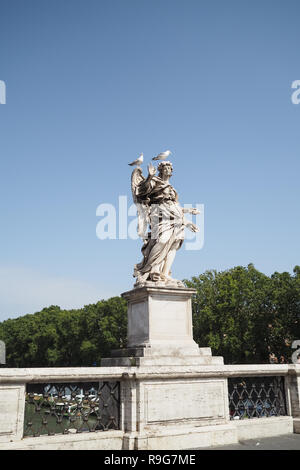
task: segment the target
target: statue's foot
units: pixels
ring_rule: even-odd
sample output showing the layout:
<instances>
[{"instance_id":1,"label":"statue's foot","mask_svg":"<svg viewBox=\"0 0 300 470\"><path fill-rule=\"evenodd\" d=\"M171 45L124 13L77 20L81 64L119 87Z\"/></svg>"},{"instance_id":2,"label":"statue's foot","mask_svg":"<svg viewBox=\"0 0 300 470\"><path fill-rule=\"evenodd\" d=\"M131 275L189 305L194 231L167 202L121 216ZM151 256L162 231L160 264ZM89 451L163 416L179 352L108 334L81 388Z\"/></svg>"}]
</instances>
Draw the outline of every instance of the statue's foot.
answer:
<instances>
[{"instance_id":1,"label":"statue's foot","mask_svg":"<svg viewBox=\"0 0 300 470\"><path fill-rule=\"evenodd\" d=\"M175 279L168 275L162 275L160 276L164 278L164 281L167 285L181 287L185 287L182 281Z\"/></svg>"},{"instance_id":2,"label":"statue's foot","mask_svg":"<svg viewBox=\"0 0 300 470\"><path fill-rule=\"evenodd\" d=\"M138 276L136 282L133 287L153 286L157 285L158 286L181 287L185 287L182 281L175 279L173 279L170 275L166 275L162 273L151 273L150 275Z\"/></svg>"},{"instance_id":3,"label":"statue's foot","mask_svg":"<svg viewBox=\"0 0 300 470\"><path fill-rule=\"evenodd\" d=\"M162 277L163 276L159 273L152 273L150 276L150 280L154 282L158 282L163 280Z\"/></svg>"},{"instance_id":4,"label":"statue's foot","mask_svg":"<svg viewBox=\"0 0 300 470\"><path fill-rule=\"evenodd\" d=\"M179 287L185 287L182 281L174 279L170 280L167 284L167 285Z\"/></svg>"}]
</instances>

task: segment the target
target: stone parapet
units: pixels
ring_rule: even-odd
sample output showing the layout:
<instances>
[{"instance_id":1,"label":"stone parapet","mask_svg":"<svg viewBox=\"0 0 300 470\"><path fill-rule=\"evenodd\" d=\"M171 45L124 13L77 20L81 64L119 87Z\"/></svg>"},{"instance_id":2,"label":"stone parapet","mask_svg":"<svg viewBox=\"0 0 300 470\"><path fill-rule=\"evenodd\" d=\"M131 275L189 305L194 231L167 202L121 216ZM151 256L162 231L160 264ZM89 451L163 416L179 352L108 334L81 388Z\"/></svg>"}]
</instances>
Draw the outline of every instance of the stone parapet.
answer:
<instances>
[{"instance_id":1,"label":"stone parapet","mask_svg":"<svg viewBox=\"0 0 300 470\"><path fill-rule=\"evenodd\" d=\"M0 369L0 449L85 449L185 449L235 443L239 440L264 437L292 432L300 432L300 406L299 402L300 390L300 365L276 365L272 364L254 365L223 365L152 366L128 367L59 368L13 369ZM23 437L25 393L27 383L51 383L94 382L106 380L119 381L121 386L120 421L120 429L115 431L35 437ZM285 381L287 408L287 416L248 419L244 420L230 420L227 384L227 377L250 377L254 376L283 376Z\"/></svg>"}]
</instances>

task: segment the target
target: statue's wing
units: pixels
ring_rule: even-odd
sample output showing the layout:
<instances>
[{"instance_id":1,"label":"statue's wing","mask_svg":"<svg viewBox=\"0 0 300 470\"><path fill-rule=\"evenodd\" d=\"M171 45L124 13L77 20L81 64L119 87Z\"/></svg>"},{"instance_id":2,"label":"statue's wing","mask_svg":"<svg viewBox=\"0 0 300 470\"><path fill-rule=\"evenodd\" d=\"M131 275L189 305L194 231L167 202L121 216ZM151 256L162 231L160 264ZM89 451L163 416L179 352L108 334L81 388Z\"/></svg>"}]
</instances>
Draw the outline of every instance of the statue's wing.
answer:
<instances>
[{"instance_id":1,"label":"statue's wing","mask_svg":"<svg viewBox=\"0 0 300 470\"><path fill-rule=\"evenodd\" d=\"M131 185L132 195L134 203L137 203L138 201L137 197L138 195L138 187L141 182L145 180L145 178L142 173L142 169L140 167L136 167L133 171L131 177Z\"/></svg>"},{"instance_id":2,"label":"statue's wing","mask_svg":"<svg viewBox=\"0 0 300 470\"><path fill-rule=\"evenodd\" d=\"M139 236L144 240L147 238L147 230L150 219L149 215L150 213L150 207L148 203L144 198L143 202L139 197L139 186L145 179L142 173L142 169L140 167L136 167L132 173L131 178L131 187L133 200L136 205L137 209L138 219L137 231Z\"/></svg>"}]
</instances>

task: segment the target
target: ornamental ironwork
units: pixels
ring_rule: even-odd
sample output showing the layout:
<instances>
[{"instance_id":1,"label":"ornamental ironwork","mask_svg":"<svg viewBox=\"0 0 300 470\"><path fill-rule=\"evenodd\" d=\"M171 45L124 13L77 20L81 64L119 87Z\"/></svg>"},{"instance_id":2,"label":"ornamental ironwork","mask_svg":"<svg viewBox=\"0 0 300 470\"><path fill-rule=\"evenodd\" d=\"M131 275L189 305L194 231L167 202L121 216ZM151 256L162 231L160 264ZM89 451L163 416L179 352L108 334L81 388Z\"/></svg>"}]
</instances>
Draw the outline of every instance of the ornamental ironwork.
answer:
<instances>
[{"instance_id":1,"label":"ornamental ironwork","mask_svg":"<svg viewBox=\"0 0 300 470\"><path fill-rule=\"evenodd\" d=\"M87 432L104 431L115 429L120 429L120 382L100 382L27 384L26 391L24 429L24 437L34 437L42 435L67 434Z\"/></svg>"},{"instance_id":2,"label":"ornamental ironwork","mask_svg":"<svg viewBox=\"0 0 300 470\"><path fill-rule=\"evenodd\" d=\"M228 378L229 405L230 419L246 419L266 417L281 416L287 415L286 400L284 382L284 377L279 376L265 377L242 377Z\"/></svg>"}]
</instances>

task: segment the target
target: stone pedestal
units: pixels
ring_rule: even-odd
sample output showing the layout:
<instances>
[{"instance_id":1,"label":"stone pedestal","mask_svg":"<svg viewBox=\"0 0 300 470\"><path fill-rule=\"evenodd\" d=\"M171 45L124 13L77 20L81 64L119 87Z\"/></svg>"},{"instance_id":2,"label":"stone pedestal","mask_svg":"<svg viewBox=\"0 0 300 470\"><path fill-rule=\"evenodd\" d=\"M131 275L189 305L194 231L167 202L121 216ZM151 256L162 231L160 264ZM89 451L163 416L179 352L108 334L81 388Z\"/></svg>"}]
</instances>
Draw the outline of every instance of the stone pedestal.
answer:
<instances>
[{"instance_id":1,"label":"stone pedestal","mask_svg":"<svg viewBox=\"0 0 300 470\"><path fill-rule=\"evenodd\" d=\"M125 404L124 411L124 449L185 449L213 445L233 443L237 441L237 433L229 418L227 379L209 376L205 379L194 378L193 374L205 368L223 366L223 357L213 357L209 347L200 348L193 339L192 316L192 297L197 291L183 287L162 287L147 285L121 294L128 302L128 348L112 351L110 358L103 359L101 365L106 366L126 366L130 373L134 371L135 380L128 380L122 385Z\"/></svg>"},{"instance_id":2,"label":"stone pedestal","mask_svg":"<svg viewBox=\"0 0 300 470\"><path fill-rule=\"evenodd\" d=\"M118 366L198 365L223 364L223 357L212 357L211 348L200 348L193 339L192 324L192 310L191 299L197 290L181 287L154 287L144 286L121 294L128 302L128 341L126 349L115 350L111 352L111 357L102 360L102 366Z\"/></svg>"}]
</instances>

